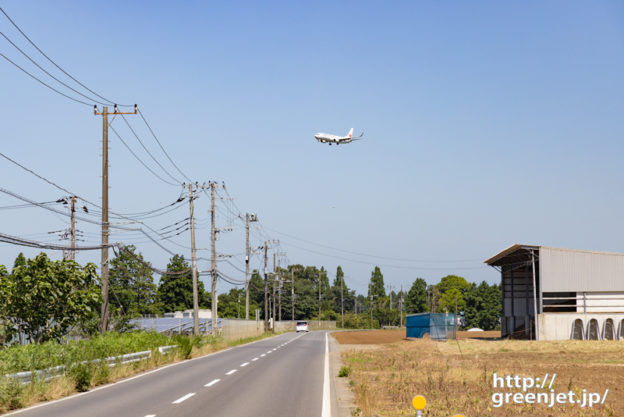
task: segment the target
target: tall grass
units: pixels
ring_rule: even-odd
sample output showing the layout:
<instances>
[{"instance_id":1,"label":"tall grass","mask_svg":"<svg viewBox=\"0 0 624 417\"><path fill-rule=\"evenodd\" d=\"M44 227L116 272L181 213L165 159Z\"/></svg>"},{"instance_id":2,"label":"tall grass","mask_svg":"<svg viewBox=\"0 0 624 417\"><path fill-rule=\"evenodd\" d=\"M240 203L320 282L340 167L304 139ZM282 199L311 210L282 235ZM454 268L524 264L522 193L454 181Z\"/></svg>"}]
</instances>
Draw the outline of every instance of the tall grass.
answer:
<instances>
[{"instance_id":1,"label":"tall grass","mask_svg":"<svg viewBox=\"0 0 624 417\"><path fill-rule=\"evenodd\" d=\"M108 333L103 336L97 336L87 340L71 341L64 343L59 343L52 341L40 344L21 345L8 347L0 350L0 375L4 375L24 371L33 371L62 365L69 366L76 363L141 351L154 349L160 346L176 344L173 338L151 331L152 332Z\"/></svg>"}]
</instances>

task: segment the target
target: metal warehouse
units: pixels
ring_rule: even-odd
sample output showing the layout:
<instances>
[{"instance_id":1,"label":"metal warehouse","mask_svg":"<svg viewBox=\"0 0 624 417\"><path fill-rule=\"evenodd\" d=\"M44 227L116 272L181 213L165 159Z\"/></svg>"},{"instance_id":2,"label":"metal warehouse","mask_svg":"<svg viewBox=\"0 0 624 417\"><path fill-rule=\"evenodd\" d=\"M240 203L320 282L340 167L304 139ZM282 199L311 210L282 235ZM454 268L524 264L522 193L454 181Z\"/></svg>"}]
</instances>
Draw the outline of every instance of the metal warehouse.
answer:
<instances>
[{"instance_id":1,"label":"metal warehouse","mask_svg":"<svg viewBox=\"0 0 624 417\"><path fill-rule=\"evenodd\" d=\"M624 254L515 244L484 262L501 272L502 301L501 336L510 338L542 340L590 339L595 340L624 340Z\"/></svg>"}]
</instances>

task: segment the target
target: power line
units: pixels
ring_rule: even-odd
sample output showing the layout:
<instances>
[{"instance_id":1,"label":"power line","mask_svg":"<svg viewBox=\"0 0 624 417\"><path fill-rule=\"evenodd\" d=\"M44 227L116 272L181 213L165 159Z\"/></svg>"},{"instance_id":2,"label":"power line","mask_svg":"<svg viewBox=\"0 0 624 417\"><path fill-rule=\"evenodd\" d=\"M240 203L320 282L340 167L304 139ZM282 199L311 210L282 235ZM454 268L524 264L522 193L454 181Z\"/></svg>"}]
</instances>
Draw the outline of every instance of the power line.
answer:
<instances>
[{"instance_id":1,"label":"power line","mask_svg":"<svg viewBox=\"0 0 624 417\"><path fill-rule=\"evenodd\" d=\"M74 101L91 107L93 103L88 103L70 96L54 88L30 73L26 70L1 53L0 55L6 60L22 71L29 76L46 87L59 94L69 99Z\"/></svg>"},{"instance_id":2,"label":"power line","mask_svg":"<svg viewBox=\"0 0 624 417\"><path fill-rule=\"evenodd\" d=\"M146 152L152 159L170 178L179 183L183 183L176 178L171 175L149 151L147 148L140 139L136 132L135 131L131 126L123 114L122 118L137 140Z\"/></svg>"},{"instance_id":3,"label":"power line","mask_svg":"<svg viewBox=\"0 0 624 417\"><path fill-rule=\"evenodd\" d=\"M42 71L50 77L62 85L71 90L77 94L87 99L100 104L108 104L97 100L84 94L68 85L51 74L45 69L36 62L26 53L20 48L9 38L2 32L0 30L0 34L15 48L23 55L32 63Z\"/></svg>"},{"instance_id":4,"label":"power line","mask_svg":"<svg viewBox=\"0 0 624 417\"><path fill-rule=\"evenodd\" d=\"M180 169L174 162L169 155L165 150L161 143L158 139L153 130L147 121L142 112L139 108L138 112L144 122L161 149L167 158L176 169L184 178L190 182L192 182L192 180L180 170Z\"/></svg>"},{"instance_id":5,"label":"power line","mask_svg":"<svg viewBox=\"0 0 624 417\"><path fill-rule=\"evenodd\" d=\"M433 263L459 263L480 262L481 259L447 260L430 260L420 259L402 258L382 256L358 252L351 251L343 249L317 243L308 240L302 239L292 235L284 233L268 227L264 226L267 229L271 230L276 233L307 243L327 249L331 249L350 254L355 255L395 261L410 262Z\"/></svg>"},{"instance_id":6,"label":"power line","mask_svg":"<svg viewBox=\"0 0 624 417\"><path fill-rule=\"evenodd\" d=\"M133 155L135 159L143 165L150 173L165 183L174 186L179 186L179 183L174 183L164 179L155 172L139 158L136 154L127 144L119 134L114 128L111 120L111 124L109 124L109 128L114 132L117 137L131 154Z\"/></svg>"},{"instance_id":7,"label":"power line","mask_svg":"<svg viewBox=\"0 0 624 417\"><path fill-rule=\"evenodd\" d=\"M288 245L301 250L332 258L361 264L370 265L375 265L380 267L384 267L400 269L411 270L446 270L450 269L465 270L471 270L482 269L486 266L472 267L426 267L406 266L402 265L382 264L374 263L342 257L312 250L301 247L291 244Z\"/></svg>"},{"instance_id":8,"label":"power line","mask_svg":"<svg viewBox=\"0 0 624 417\"><path fill-rule=\"evenodd\" d=\"M107 245L87 246L77 246L72 248L71 246L61 245L39 242L22 238L4 234L0 232L0 242L3 242L16 245L23 246L38 248L42 249L57 250L100 250L107 247L116 247L120 245L117 243Z\"/></svg>"},{"instance_id":9,"label":"power line","mask_svg":"<svg viewBox=\"0 0 624 417\"><path fill-rule=\"evenodd\" d=\"M11 23L28 41L31 45L37 49L45 58L66 75L78 84L93 94L111 104L115 103L115 102L104 97L90 89L71 75L61 67L57 64L40 49L21 29L9 16L0 6L0 10ZM132 107L132 105L126 104L118 104L118 106L128 107Z\"/></svg>"}]
</instances>

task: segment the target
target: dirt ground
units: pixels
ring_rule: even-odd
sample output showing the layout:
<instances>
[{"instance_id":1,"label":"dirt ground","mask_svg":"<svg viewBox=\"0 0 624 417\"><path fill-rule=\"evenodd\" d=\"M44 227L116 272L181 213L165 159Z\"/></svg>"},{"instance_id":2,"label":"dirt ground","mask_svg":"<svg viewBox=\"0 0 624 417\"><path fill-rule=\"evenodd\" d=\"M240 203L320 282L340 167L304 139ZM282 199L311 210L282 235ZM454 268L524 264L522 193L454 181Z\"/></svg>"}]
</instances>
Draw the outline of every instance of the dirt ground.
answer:
<instances>
[{"instance_id":1,"label":"dirt ground","mask_svg":"<svg viewBox=\"0 0 624 417\"><path fill-rule=\"evenodd\" d=\"M492 416L571 417L624 416L624 342L612 341L559 341L545 342L506 340L496 340L497 334L480 332L475 340L470 332L461 332L457 341L437 342L426 339L404 339L404 329L354 332L334 332L333 336L341 343L342 358L350 373L348 378L354 393L360 416L375 417L415 415L410 400L416 395L424 395L427 401L424 417L450 417L460 414L466 416ZM513 399L496 407L500 395L523 393L521 388L493 388L494 374L504 377L508 375L545 379L548 373L548 384L527 390L535 393L550 394L549 386L551 381L553 393L575 393L573 398L582 400L584 394L599 393L602 398L608 390L604 404L597 404L592 407L581 407L582 403L555 404L551 407L547 404L514 404Z\"/></svg>"},{"instance_id":2,"label":"dirt ground","mask_svg":"<svg viewBox=\"0 0 624 417\"><path fill-rule=\"evenodd\" d=\"M406 340L406 329L392 329L390 330L356 331L340 332L334 332L333 335L340 344L380 344L391 343ZM461 331L457 331L457 339L461 340L466 339L495 339L500 338L500 331L473 332Z\"/></svg>"}]
</instances>

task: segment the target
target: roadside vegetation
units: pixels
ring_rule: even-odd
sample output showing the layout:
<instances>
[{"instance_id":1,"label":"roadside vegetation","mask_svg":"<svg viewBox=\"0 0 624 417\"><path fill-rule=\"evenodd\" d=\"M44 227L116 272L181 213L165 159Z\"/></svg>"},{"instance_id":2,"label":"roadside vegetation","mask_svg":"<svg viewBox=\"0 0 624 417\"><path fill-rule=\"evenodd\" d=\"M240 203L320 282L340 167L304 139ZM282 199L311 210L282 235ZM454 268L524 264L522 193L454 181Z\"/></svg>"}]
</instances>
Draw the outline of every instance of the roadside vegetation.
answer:
<instances>
[{"instance_id":1,"label":"roadside vegetation","mask_svg":"<svg viewBox=\"0 0 624 417\"><path fill-rule=\"evenodd\" d=\"M415 415L410 401L416 394L425 396L427 403L424 415L431 417L447 417L459 414L467 416L529 416L536 417L559 416L577 417L620 416L624 406L624 398L621 394L624 364L624 344L611 341L555 341L549 342L465 339L456 341L440 342L424 339L383 343L392 339L391 331L377 331L375 335L368 335L368 345L341 345L343 363L350 371L348 376L360 415L366 417ZM518 392L522 390L494 389L492 385L495 371L498 375L512 375L542 377L546 374L557 374L553 387L558 393L571 390L581 396L583 391L604 393L605 389L610 389L605 405L595 405L591 408L568 404L555 406L506 404L499 408L493 407L492 396L493 392ZM461 331L463 337L472 336Z\"/></svg>"},{"instance_id":2,"label":"roadside vegetation","mask_svg":"<svg viewBox=\"0 0 624 417\"><path fill-rule=\"evenodd\" d=\"M0 413L63 397L78 392L87 391L96 386L112 382L171 363L203 356L229 347L273 336L269 333L255 337L226 342L222 338L185 336L168 337L154 332L130 332L121 334L112 332L102 336L96 336L88 340L74 341L63 343L52 341L40 344L18 345L0 350L0 405ZM19 380L4 376L18 372L44 369L60 365L66 366L66 372L62 375L51 379L35 378L29 383L23 384ZM111 367L96 360L146 350L152 350L151 358L128 364L121 364ZM175 345L175 348L161 355L157 347Z\"/></svg>"}]
</instances>

